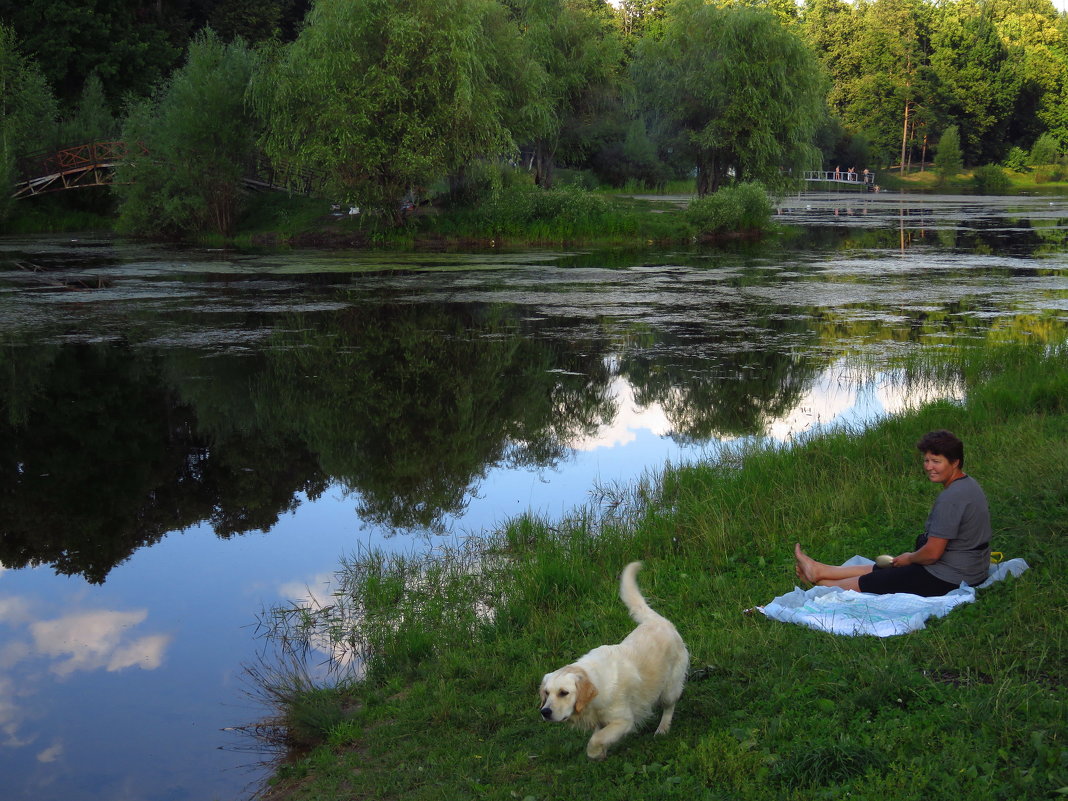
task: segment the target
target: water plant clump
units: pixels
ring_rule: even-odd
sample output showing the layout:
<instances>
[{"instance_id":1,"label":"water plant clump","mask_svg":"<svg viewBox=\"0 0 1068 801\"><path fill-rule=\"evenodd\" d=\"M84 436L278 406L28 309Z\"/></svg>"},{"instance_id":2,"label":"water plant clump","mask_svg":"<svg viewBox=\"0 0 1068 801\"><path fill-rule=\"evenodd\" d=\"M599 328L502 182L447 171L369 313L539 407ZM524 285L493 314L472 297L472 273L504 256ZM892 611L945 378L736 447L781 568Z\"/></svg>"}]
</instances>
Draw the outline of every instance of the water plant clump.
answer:
<instances>
[{"instance_id":1,"label":"water plant clump","mask_svg":"<svg viewBox=\"0 0 1068 801\"><path fill-rule=\"evenodd\" d=\"M369 793L381 799L463 797L475 787L513 797L763 799L840 798L1049 798L1068 785L1068 748L1062 728L1067 703L1068 623L1056 610L1068 603L1068 588L1056 567L1063 559L1068 518L1068 348L989 348L944 355L964 385L962 401L931 403L885 419L863 431L840 430L784 447L747 449L720 461L671 468L629 490L614 488L562 521L521 516L448 558L388 559L368 553L344 566L346 603L354 604L367 645L362 679L344 684L345 697L359 706L358 721L342 721L305 757L278 771L273 794L286 799L353 797ZM920 433L938 427L952 428L968 445L968 469L984 482L996 519L996 549L1031 563L1026 574L983 591L978 600L919 632L892 639L836 637L742 613L794 586L790 545L797 539L830 553L874 555L911 541L922 526L933 492L919 473L912 447ZM590 766L577 747L583 735L541 725L534 694L541 674L596 645L618 640L632 625L615 599L618 569L632 558L646 561L643 577L649 601L675 622L692 652L691 674L670 737L637 739L602 764Z\"/></svg>"}]
</instances>

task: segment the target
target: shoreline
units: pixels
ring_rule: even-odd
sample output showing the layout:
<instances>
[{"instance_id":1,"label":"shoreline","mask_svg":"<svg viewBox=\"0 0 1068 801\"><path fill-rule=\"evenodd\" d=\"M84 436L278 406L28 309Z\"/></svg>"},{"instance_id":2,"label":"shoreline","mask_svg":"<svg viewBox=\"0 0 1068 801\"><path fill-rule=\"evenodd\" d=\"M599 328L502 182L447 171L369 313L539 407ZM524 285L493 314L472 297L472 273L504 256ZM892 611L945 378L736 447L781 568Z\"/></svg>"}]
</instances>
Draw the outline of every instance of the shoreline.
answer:
<instances>
[{"instance_id":1,"label":"shoreline","mask_svg":"<svg viewBox=\"0 0 1068 801\"><path fill-rule=\"evenodd\" d=\"M1068 552L1068 354L1063 344L1044 355L1037 349L1007 346L964 355L954 364L970 387L965 404L937 402L858 432L832 432L786 448L757 449L727 461L674 468L641 486L627 488L625 501L597 519L580 510L566 520L508 520L477 554L454 553L422 573L417 564L384 563L349 585L356 605L375 612L366 625L366 679L315 692L335 713L317 712L329 725L278 768L264 797L278 801L364 797L387 799L558 797L625 799L659 797L773 799L827 795L894 799L1048 795L1068 783L1062 722L1068 707L1068 620L1049 612L1068 603L1068 584L1057 569ZM978 601L912 634L889 639L837 637L740 613L793 587L791 544L798 539L822 555L880 552L910 538L921 527L934 493L910 457L917 433L939 427L955 430L968 446L969 472L979 477L995 511L996 550L1028 559L1031 571L984 591ZM691 650L691 673L670 736L653 738L647 729L630 735L600 764L585 759L583 733L536 719L537 678L596 644L618 641L631 627L617 597L618 568L635 558L645 561L641 584L653 607L675 622ZM308 694L296 693L281 714L307 716ZM391 583L397 593L381 606L376 590ZM933 753L923 745L935 730L944 748Z\"/></svg>"}]
</instances>

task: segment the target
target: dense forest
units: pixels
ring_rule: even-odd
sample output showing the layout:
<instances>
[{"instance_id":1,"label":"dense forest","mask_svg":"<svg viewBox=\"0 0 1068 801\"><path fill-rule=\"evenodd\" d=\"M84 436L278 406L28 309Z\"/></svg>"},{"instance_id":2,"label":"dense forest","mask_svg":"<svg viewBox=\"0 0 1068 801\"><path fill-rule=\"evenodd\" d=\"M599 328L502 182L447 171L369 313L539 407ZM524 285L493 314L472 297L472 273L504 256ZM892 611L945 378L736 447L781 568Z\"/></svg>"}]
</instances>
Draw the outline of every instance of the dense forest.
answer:
<instances>
[{"instance_id":1,"label":"dense forest","mask_svg":"<svg viewBox=\"0 0 1068 801\"><path fill-rule=\"evenodd\" d=\"M126 230L161 233L232 229L240 201L240 181L252 165L311 180L328 196L400 219L400 199L470 198L473 186L501 187L517 175L550 188L562 166L599 185L654 187L679 177L693 177L702 196L728 184L756 180L775 188L810 168L918 169L941 156L966 165L1053 163L1068 144L1068 19L1047 0L772 0L712 3L699 0L315 0L0 0L0 170L10 186L38 153L95 140L136 141L145 157L127 160L112 191ZM0 216L11 212L6 192Z\"/></svg>"}]
</instances>

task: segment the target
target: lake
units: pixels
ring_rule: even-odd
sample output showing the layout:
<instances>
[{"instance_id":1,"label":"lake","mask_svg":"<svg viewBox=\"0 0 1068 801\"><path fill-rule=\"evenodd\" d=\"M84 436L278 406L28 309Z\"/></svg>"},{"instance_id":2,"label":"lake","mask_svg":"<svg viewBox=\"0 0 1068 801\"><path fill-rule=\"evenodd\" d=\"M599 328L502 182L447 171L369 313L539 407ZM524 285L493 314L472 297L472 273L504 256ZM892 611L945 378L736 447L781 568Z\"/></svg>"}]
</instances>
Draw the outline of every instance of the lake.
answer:
<instances>
[{"instance_id":1,"label":"lake","mask_svg":"<svg viewBox=\"0 0 1068 801\"><path fill-rule=\"evenodd\" d=\"M0 765L6 801L172 801L246 798L267 772L248 738L232 730L263 718L245 670L266 647L256 623L265 610L322 594L343 556L371 549L416 553L480 533L528 510L554 517L671 464L714 457L740 442L790 440L830 425L861 425L928 398L955 395L956 386L906 381L887 361L920 347L972 340L1054 339L1068 328L1068 204L1055 196L1006 198L808 193L783 200L777 217L790 231L773 242L678 250L377 254L336 252L246 253L149 245L91 237L0 238Z\"/></svg>"}]
</instances>

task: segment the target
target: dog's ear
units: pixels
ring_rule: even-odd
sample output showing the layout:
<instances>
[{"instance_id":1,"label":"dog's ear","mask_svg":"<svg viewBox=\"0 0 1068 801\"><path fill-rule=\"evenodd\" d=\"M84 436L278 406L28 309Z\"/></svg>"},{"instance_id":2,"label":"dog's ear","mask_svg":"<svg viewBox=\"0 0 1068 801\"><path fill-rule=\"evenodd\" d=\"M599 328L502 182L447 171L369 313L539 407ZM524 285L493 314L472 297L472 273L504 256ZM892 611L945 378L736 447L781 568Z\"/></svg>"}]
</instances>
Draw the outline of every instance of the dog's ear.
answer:
<instances>
[{"instance_id":1,"label":"dog's ear","mask_svg":"<svg viewBox=\"0 0 1068 801\"><path fill-rule=\"evenodd\" d=\"M588 675L584 671L578 674L578 679L576 689L577 695L574 706L574 711L576 714L581 713L586 706L597 696L598 692L596 687L590 679Z\"/></svg>"}]
</instances>

